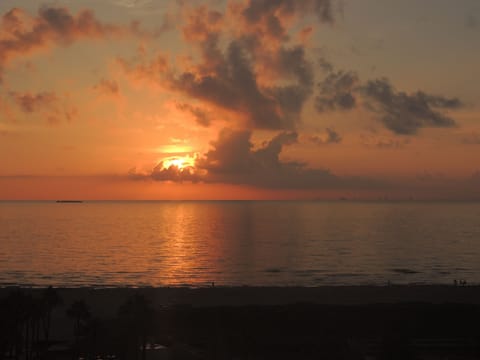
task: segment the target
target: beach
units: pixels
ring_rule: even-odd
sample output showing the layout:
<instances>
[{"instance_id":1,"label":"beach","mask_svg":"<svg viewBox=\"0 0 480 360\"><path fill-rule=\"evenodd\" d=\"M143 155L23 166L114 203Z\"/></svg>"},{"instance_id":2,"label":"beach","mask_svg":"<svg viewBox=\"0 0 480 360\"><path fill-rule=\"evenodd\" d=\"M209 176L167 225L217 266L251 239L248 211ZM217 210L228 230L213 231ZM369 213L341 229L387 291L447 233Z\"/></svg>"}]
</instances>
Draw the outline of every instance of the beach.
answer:
<instances>
[{"instance_id":1,"label":"beach","mask_svg":"<svg viewBox=\"0 0 480 360\"><path fill-rule=\"evenodd\" d=\"M418 285L392 285L388 286L337 286L309 287L228 287L219 286L196 288L177 287L103 288L57 288L61 297L68 303L76 299L83 299L91 304L94 309L98 308L102 313L118 306L127 298L135 293L144 294L152 303L156 307L187 304L196 307L229 306L270 305L283 305L303 303L326 305L355 305L378 304L413 303L427 303L438 304L447 303L470 304L480 304L480 286ZM4 296L18 287L0 288L0 297ZM43 288L23 288L24 291L34 294L42 292Z\"/></svg>"},{"instance_id":2,"label":"beach","mask_svg":"<svg viewBox=\"0 0 480 360\"><path fill-rule=\"evenodd\" d=\"M289 354L305 358L312 354L337 354L342 349L355 353L369 354L378 359L389 345L393 349L404 349L417 354L463 354L461 358L470 359L477 354L479 333L477 329L480 318L480 286L452 286L426 285L392 286L340 286L309 288L301 287L221 287L199 288L63 288L55 289L63 302L53 310L51 338L63 344L72 344L75 335L72 325L72 318L67 315L67 311L75 301L84 301L90 313L89 322L93 319L104 324L102 334L97 336L111 352L118 345L120 308L137 296L145 298L155 312L151 319L156 330L151 339L171 350L180 346L187 355L178 358L211 358L211 352L256 358L280 358ZM39 299L45 289L32 288L21 291ZM0 299L19 288L0 288Z\"/></svg>"},{"instance_id":3,"label":"beach","mask_svg":"<svg viewBox=\"0 0 480 360\"><path fill-rule=\"evenodd\" d=\"M480 304L480 286L416 285L391 285L389 286L343 286L305 287L207 287L199 288L171 287L155 288L151 287L139 288L57 288L58 293L63 300L65 306L78 299L85 300L91 307L93 312L109 316L130 296L137 293L143 294L157 308L178 305L188 305L194 307L214 307L219 306L236 307L254 305L264 306L298 304L335 305L362 305L385 304L417 303L440 304ZM19 287L15 287L0 288L0 299ZM22 290L33 295L39 294L45 289L39 288L22 288Z\"/></svg>"}]
</instances>

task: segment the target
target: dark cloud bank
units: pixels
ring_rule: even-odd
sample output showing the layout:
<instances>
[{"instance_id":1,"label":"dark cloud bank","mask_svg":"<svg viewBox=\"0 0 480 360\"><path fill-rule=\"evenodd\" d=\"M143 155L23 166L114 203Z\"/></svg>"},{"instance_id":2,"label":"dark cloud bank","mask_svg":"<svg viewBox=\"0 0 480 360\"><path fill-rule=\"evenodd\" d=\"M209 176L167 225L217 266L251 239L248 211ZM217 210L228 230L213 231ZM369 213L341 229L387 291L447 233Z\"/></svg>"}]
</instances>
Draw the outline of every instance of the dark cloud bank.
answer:
<instances>
[{"instance_id":1,"label":"dark cloud bank","mask_svg":"<svg viewBox=\"0 0 480 360\"><path fill-rule=\"evenodd\" d=\"M185 68L169 64L165 55L148 63L138 64L121 59L121 63L126 71L138 78L157 81L161 86L242 118L244 128L289 131L299 129L302 112L307 101L313 96L319 119L326 112L351 110L360 107L367 109L386 128L398 135L414 135L423 128L447 128L456 126L456 122L448 113L463 106L459 99L430 94L420 91L409 93L398 90L385 78L362 81L354 71L336 70L334 65L323 59L315 65L308 56L308 48L304 43L295 41L290 31L296 19L304 18L326 25L335 23L334 0L252 0L243 2L229 1L234 10L222 12L202 6L186 10L180 28L186 41L199 53L198 61ZM215 120L189 105L183 105L184 109L194 114L200 124L207 126Z\"/></svg>"},{"instance_id":2,"label":"dark cloud bank","mask_svg":"<svg viewBox=\"0 0 480 360\"><path fill-rule=\"evenodd\" d=\"M181 169L171 165L168 169L163 168L163 163L158 164L150 173L129 172L130 178L138 180L150 179L158 181L191 182L219 183L249 185L265 188L282 189L349 189L353 188L360 189L378 188L384 186L381 182L370 179L357 177L340 177L333 174L327 169L310 169L303 163L295 161L284 162L279 158L283 148L297 143L299 135L295 132L283 132L277 135L269 141L262 144L261 148L255 148L251 140L252 132L248 130L239 130L223 129L216 140L211 143L211 149L205 154L196 160L195 166Z\"/></svg>"},{"instance_id":3,"label":"dark cloud bank","mask_svg":"<svg viewBox=\"0 0 480 360\"><path fill-rule=\"evenodd\" d=\"M385 78L364 81L353 71L338 70L323 58L316 65L308 56L307 46L301 42L295 43L289 27L295 18L314 18L317 24L334 24L334 0L252 0L242 2L230 2L236 12L222 12L203 6L187 10L181 28L185 39L198 52L199 60L185 69L168 64L167 57L161 56L149 63L138 64L121 59L121 63L127 73L149 81L153 79L162 86L217 109L239 115L241 121L232 123L232 129L223 129L209 151L198 158L194 167L182 169L174 167L166 169L160 164L148 174L131 173L134 178L149 178L162 181L184 181L243 184L269 188L293 188L306 189L333 188L380 189L388 184L369 179L338 177L326 169L311 169L301 162L281 160L280 155L282 150L301 141L321 145L341 143L342 135L328 127L324 134L298 135L302 112L307 101L312 98L319 117L334 111L346 112L361 107L371 112L378 122L395 135L414 135L424 128L450 128L456 126L456 122L447 112L463 107L459 99L430 94L420 91L409 93L398 90ZM179 104L178 108L192 114L200 125L209 126L217 119L198 107L188 104ZM251 141L252 133L259 129L277 131L277 135L260 147L254 147ZM378 145L393 147L407 142L401 140Z\"/></svg>"},{"instance_id":4,"label":"dark cloud bank","mask_svg":"<svg viewBox=\"0 0 480 360\"><path fill-rule=\"evenodd\" d=\"M330 0L305 0L301 1L283 0L258 0L242 2L229 2L236 5L235 11L227 11L223 13L202 6L188 10L181 28L184 38L199 53L199 61L187 69L171 66L164 60L164 66L159 69L158 59L146 64L136 64L122 59L121 63L126 71L137 78L152 79L152 73L159 84L181 94L208 104L219 110L238 115L242 118L245 127L256 129L279 130L294 130L301 121L301 113L306 102L314 92L314 68L308 58L305 45L292 43L287 28L291 18L312 14L315 21L323 23L333 23L332 4ZM200 123L206 123L203 118L199 117Z\"/></svg>"}]
</instances>

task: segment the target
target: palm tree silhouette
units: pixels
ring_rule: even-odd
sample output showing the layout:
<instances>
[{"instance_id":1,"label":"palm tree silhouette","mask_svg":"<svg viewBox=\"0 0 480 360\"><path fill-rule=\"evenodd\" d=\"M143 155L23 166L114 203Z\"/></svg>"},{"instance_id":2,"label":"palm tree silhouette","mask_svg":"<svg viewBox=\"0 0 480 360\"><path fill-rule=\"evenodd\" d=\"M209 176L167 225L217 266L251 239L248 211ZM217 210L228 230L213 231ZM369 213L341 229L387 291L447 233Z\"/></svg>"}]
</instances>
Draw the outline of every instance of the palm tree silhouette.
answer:
<instances>
[{"instance_id":1,"label":"palm tree silhouette","mask_svg":"<svg viewBox=\"0 0 480 360\"><path fill-rule=\"evenodd\" d=\"M24 358L28 358L28 350L30 346L28 333L29 313L29 307L33 301L31 297L26 295L22 290L15 290L8 295L7 298L2 301L1 306L3 312L1 321L2 325L0 335L0 360L8 352L10 358L19 359L25 350L27 354Z\"/></svg>"},{"instance_id":2,"label":"palm tree silhouette","mask_svg":"<svg viewBox=\"0 0 480 360\"><path fill-rule=\"evenodd\" d=\"M127 342L132 344L134 348L135 359L139 359L139 352L141 352L141 359L146 360L147 338L151 333L153 325L153 317L155 312L150 303L142 294L136 294L130 298L120 307L118 315L121 322L125 328L129 330Z\"/></svg>"},{"instance_id":3,"label":"palm tree silhouette","mask_svg":"<svg viewBox=\"0 0 480 360\"><path fill-rule=\"evenodd\" d=\"M68 317L72 318L74 321L74 325L73 329L75 338L75 346L78 350L79 341L82 331L86 324L86 321L90 318L91 314L89 309L86 303L82 300L78 300L73 302L66 312Z\"/></svg>"},{"instance_id":4,"label":"palm tree silhouette","mask_svg":"<svg viewBox=\"0 0 480 360\"><path fill-rule=\"evenodd\" d=\"M50 334L51 324L52 312L54 308L62 304L63 302L56 289L50 286L46 289L45 289L42 295L42 302L44 315L42 320L43 326L44 336L46 343L48 343Z\"/></svg>"},{"instance_id":5,"label":"palm tree silhouette","mask_svg":"<svg viewBox=\"0 0 480 360\"><path fill-rule=\"evenodd\" d=\"M30 352L29 357L34 359L34 350L36 354L35 357L39 359L40 343L40 335L41 331L40 327L44 314L44 308L42 302L37 299L32 299L29 309L29 321L27 329L29 329L30 343Z\"/></svg>"}]
</instances>

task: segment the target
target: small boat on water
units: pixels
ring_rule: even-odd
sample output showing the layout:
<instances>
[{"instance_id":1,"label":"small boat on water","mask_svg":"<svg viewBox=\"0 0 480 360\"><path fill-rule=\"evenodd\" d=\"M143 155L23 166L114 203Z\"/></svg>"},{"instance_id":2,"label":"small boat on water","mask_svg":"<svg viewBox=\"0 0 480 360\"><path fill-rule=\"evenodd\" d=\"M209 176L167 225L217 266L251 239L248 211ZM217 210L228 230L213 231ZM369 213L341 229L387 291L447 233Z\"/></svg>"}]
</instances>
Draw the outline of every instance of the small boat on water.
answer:
<instances>
[{"instance_id":1,"label":"small boat on water","mask_svg":"<svg viewBox=\"0 0 480 360\"><path fill-rule=\"evenodd\" d=\"M57 200L56 203L83 203L83 201L81 200Z\"/></svg>"}]
</instances>

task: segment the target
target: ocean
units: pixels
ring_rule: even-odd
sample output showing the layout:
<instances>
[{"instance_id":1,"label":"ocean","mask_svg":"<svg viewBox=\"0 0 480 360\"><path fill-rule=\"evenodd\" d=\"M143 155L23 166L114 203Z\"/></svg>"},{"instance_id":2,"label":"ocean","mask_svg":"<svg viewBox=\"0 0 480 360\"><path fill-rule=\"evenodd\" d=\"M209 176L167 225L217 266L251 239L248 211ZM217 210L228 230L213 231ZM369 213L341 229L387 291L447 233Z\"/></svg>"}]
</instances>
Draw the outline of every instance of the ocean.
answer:
<instances>
[{"instance_id":1,"label":"ocean","mask_svg":"<svg viewBox=\"0 0 480 360\"><path fill-rule=\"evenodd\" d=\"M452 284L456 280L465 280L469 284L480 284L480 203L456 202L253 201L107 201L75 203L35 202L16 202L2 201L0 205L0 286L40 287L49 285L70 287L179 286L201 287L207 286L270 286L374 285L397 284Z\"/></svg>"}]
</instances>

